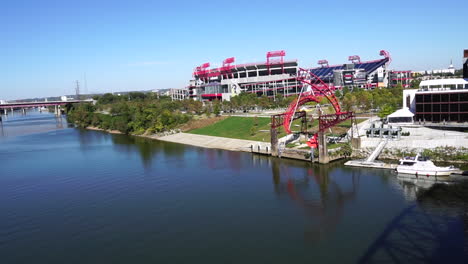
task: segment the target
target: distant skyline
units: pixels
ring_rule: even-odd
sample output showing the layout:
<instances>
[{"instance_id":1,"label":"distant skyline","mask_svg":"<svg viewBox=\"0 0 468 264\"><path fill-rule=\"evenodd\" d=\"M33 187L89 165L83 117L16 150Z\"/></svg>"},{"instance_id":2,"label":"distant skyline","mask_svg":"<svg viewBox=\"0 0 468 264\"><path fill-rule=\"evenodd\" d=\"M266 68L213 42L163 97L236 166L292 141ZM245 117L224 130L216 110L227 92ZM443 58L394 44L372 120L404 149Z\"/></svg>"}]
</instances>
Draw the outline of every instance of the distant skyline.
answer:
<instances>
[{"instance_id":1,"label":"distant skyline","mask_svg":"<svg viewBox=\"0 0 468 264\"><path fill-rule=\"evenodd\" d=\"M420 71L447 68L452 58L456 70L462 67L462 50L468 48L468 36L466 32L468 3L462 0L438 2L426 1L403 1L379 2L366 0L356 1L273 1L264 2L238 0L234 2L218 1L74 1L18 1L4 1L0 10L0 58L1 100L55 96L74 94L76 80L80 80L82 93L96 93L173 88L182 88L186 86L194 68L206 61L219 66L224 58L235 57L237 63L264 61L266 52L274 50L286 50L286 59L298 59L301 67L315 67L318 60L326 59L332 64L346 63L348 55L360 55L362 60L378 59L380 49L388 50L392 56L391 69ZM86 74L87 92L83 82Z\"/></svg>"}]
</instances>

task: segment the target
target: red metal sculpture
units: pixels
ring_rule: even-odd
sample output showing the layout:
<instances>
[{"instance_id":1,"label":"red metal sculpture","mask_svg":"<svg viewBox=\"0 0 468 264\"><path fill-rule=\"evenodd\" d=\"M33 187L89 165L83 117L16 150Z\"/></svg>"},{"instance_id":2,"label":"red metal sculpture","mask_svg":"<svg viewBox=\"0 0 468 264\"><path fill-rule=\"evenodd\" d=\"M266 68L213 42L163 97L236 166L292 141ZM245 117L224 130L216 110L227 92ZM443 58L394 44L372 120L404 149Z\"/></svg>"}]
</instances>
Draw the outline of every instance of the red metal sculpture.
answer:
<instances>
[{"instance_id":1,"label":"red metal sculpture","mask_svg":"<svg viewBox=\"0 0 468 264\"><path fill-rule=\"evenodd\" d=\"M300 68L296 79L302 83L303 87L301 92L298 96L289 106L284 116L283 126L287 134L291 134L291 123L297 108L309 102L315 102L319 103L324 97L330 102L334 109L335 113L327 115L320 115L319 120L319 132L323 131L353 117L353 112L342 112L338 100L334 94L335 88L325 83L317 76L313 74L308 70ZM306 143L311 147L317 148L318 144L318 133L313 134L315 135Z\"/></svg>"}]
</instances>

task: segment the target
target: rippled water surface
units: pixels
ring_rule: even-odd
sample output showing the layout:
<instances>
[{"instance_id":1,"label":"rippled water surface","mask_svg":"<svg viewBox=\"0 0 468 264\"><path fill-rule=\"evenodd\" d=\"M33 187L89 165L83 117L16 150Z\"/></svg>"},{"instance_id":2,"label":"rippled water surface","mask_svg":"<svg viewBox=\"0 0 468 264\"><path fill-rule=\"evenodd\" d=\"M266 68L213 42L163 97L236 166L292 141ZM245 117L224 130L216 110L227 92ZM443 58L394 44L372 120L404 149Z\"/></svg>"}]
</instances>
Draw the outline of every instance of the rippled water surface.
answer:
<instances>
[{"instance_id":1,"label":"rippled water surface","mask_svg":"<svg viewBox=\"0 0 468 264\"><path fill-rule=\"evenodd\" d=\"M382 263L466 263L466 234L468 219L466 184L421 186L398 179L391 171L347 168L338 163L322 166L243 153L199 148L132 137L68 128L63 120L58 120L52 115L34 112L24 116L11 117L3 123L0 144L0 263Z\"/></svg>"}]
</instances>

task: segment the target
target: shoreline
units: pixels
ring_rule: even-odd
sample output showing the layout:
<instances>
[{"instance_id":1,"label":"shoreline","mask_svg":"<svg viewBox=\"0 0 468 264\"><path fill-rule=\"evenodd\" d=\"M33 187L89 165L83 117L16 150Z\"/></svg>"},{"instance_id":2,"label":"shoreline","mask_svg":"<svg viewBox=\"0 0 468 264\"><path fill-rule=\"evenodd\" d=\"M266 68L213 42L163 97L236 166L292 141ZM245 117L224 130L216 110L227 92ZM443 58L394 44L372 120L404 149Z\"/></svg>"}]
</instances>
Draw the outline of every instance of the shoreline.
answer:
<instances>
[{"instance_id":1,"label":"shoreline","mask_svg":"<svg viewBox=\"0 0 468 264\"><path fill-rule=\"evenodd\" d=\"M220 137L204 135L192 134L181 132L163 135L155 134L147 135L125 134L116 130L108 130L90 126L84 128L93 131L98 131L105 132L110 134L125 135L140 137L148 139L156 140L204 148L246 152L269 155L265 150L271 149L271 144L266 142ZM448 160L446 161L432 160L437 163L445 163L463 164L467 162L461 160ZM382 161L389 164L393 163L390 161L398 162L398 158L393 159L389 158L383 158ZM351 155L350 160L362 158L358 155ZM284 156L284 158L291 158L297 160L307 161L307 160ZM250 146L255 147L253 152ZM259 147L260 151L256 151Z\"/></svg>"},{"instance_id":2,"label":"shoreline","mask_svg":"<svg viewBox=\"0 0 468 264\"><path fill-rule=\"evenodd\" d=\"M89 127L85 127L85 129L95 131L100 131L105 132L111 134L116 134L125 135L125 134L117 130L109 130L98 128L99 127L87 126Z\"/></svg>"},{"instance_id":3,"label":"shoreline","mask_svg":"<svg viewBox=\"0 0 468 264\"><path fill-rule=\"evenodd\" d=\"M256 149L259 145L264 150L267 146L270 150L270 143L258 141L247 140L212 136L192 134L181 132L165 135L154 134L148 135L143 134L139 135L133 134L125 134L119 131L115 130L108 130L90 126L84 128L93 131L98 131L105 132L111 134L126 135L167 142L169 142L199 147L215 149L219 149L233 151L252 152L250 146L254 146Z\"/></svg>"}]
</instances>

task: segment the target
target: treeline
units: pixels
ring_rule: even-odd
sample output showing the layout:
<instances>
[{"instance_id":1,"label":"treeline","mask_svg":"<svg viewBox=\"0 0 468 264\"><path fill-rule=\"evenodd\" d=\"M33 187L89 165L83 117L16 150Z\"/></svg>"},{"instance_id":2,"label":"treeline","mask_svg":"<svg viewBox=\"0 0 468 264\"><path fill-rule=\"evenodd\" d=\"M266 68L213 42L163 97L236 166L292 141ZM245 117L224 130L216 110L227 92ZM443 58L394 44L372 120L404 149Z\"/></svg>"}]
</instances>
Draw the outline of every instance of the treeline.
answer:
<instances>
[{"instance_id":1,"label":"treeline","mask_svg":"<svg viewBox=\"0 0 468 264\"><path fill-rule=\"evenodd\" d=\"M403 99L403 89L401 85L399 85L393 88L389 88L366 90L355 88L352 91L345 86L341 91L336 91L336 95L340 100L343 110L358 112L378 111L378 116L382 118L392 113L402 107Z\"/></svg>"},{"instance_id":2,"label":"treeline","mask_svg":"<svg viewBox=\"0 0 468 264\"><path fill-rule=\"evenodd\" d=\"M98 101L95 106L89 103L69 106L67 109L68 118L69 122L74 123L79 126L84 127L92 126L108 130L117 130L123 133L130 134L156 133L176 128L176 127L189 121L191 117L181 112L178 102L173 102L167 97L162 97L158 98L156 94L132 93L123 96L107 94L93 98Z\"/></svg>"}]
</instances>

